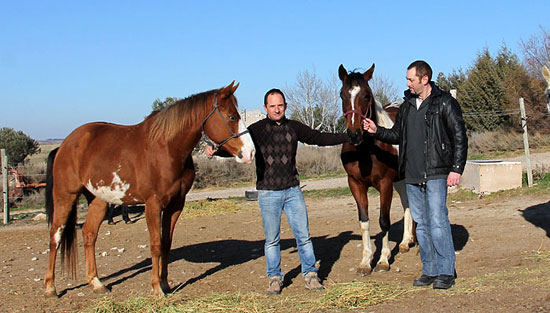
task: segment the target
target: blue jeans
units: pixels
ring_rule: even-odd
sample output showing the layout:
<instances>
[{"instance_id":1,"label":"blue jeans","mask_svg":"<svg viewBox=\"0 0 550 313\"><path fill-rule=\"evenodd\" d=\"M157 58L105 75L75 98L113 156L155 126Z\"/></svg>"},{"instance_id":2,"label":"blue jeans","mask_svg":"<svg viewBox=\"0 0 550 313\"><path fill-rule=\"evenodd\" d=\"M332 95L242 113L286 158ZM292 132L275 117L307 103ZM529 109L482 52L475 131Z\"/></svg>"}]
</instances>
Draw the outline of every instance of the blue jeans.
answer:
<instances>
[{"instance_id":1,"label":"blue jeans","mask_svg":"<svg viewBox=\"0 0 550 313\"><path fill-rule=\"evenodd\" d=\"M269 277L278 276L283 276L280 264L281 263L280 242L280 227L282 211L284 211L295 238L301 263L302 275L304 276L310 272L317 272L315 265L316 260L309 232L307 211L302 193L299 186L295 186L284 190L258 190L258 200L261 212L263 227L266 240L264 248L267 266L267 274Z\"/></svg>"},{"instance_id":2,"label":"blue jeans","mask_svg":"<svg viewBox=\"0 0 550 313\"><path fill-rule=\"evenodd\" d=\"M455 253L450 224L448 217L448 210L446 206L447 190L447 183L446 179L427 180L425 187L413 184L407 184L406 189L413 220L417 222L416 234L420 247L421 260L423 264L422 273L429 276L437 276L442 274L449 275L454 275L455 263Z\"/></svg>"}]
</instances>

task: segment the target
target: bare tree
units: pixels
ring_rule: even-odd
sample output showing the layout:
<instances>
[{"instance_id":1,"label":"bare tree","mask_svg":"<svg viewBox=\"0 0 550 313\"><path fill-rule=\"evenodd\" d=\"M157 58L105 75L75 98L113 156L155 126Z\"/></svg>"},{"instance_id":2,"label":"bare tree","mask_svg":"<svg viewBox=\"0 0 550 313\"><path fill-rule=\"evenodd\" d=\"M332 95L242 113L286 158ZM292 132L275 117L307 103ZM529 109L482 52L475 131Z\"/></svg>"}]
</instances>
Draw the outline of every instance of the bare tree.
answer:
<instances>
[{"instance_id":1,"label":"bare tree","mask_svg":"<svg viewBox=\"0 0 550 313\"><path fill-rule=\"evenodd\" d=\"M325 93L322 97L323 101L323 104L326 108L327 119L328 123L326 128L324 130L331 132L343 132L345 129L345 121L343 118L343 114L340 96L341 81L337 77L336 75L333 75L328 81L327 85L326 83Z\"/></svg>"},{"instance_id":2,"label":"bare tree","mask_svg":"<svg viewBox=\"0 0 550 313\"><path fill-rule=\"evenodd\" d=\"M528 39L524 41L523 38L520 42L524 58L525 67L526 67L530 75L539 79L539 80L543 80L541 71L542 67L550 62L550 32L541 26L540 26L540 33L532 36Z\"/></svg>"},{"instance_id":3,"label":"bare tree","mask_svg":"<svg viewBox=\"0 0 550 313\"><path fill-rule=\"evenodd\" d=\"M382 75L374 75L369 84L373 92L375 99L384 105L401 100L399 88L396 87L393 81L386 76Z\"/></svg>"},{"instance_id":4,"label":"bare tree","mask_svg":"<svg viewBox=\"0 0 550 313\"><path fill-rule=\"evenodd\" d=\"M312 72L305 70L298 73L295 85L284 89L289 108L290 116L314 129L324 131L338 131L339 107L339 94L334 79L328 83L323 82L317 75L314 68Z\"/></svg>"}]
</instances>

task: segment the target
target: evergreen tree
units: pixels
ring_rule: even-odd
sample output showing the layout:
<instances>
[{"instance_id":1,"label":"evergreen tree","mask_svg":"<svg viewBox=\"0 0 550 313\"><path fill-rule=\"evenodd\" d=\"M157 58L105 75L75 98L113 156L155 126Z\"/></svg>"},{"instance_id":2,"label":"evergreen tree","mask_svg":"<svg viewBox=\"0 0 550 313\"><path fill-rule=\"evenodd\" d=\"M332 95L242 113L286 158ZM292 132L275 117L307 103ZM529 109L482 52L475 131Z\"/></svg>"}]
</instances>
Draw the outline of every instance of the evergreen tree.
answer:
<instances>
[{"instance_id":1,"label":"evergreen tree","mask_svg":"<svg viewBox=\"0 0 550 313\"><path fill-rule=\"evenodd\" d=\"M466 75L461 69L457 70L453 70L453 72L446 77L441 71L438 75L436 83L444 91L448 92L452 89L460 90L467 78Z\"/></svg>"},{"instance_id":2,"label":"evergreen tree","mask_svg":"<svg viewBox=\"0 0 550 313\"><path fill-rule=\"evenodd\" d=\"M5 127L0 129L0 148L5 149L8 157L8 164L13 167L16 167L18 164L23 162L27 156L35 154L41 151L40 147L38 142L28 136L21 131L16 131L11 128Z\"/></svg>"},{"instance_id":3,"label":"evergreen tree","mask_svg":"<svg viewBox=\"0 0 550 313\"><path fill-rule=\"evenodd\" d=\"M165 108L172 105L177 102L181 98L165 97L167 98L163 101L158 98L153 101L152 107L153 111L157 111Z\"/></svg>"},{"instance_id":4,"label":"evergreen tree","mask_svg":"<svg viewBox=\"0 0 550 313\"><path fill-rule=\"evenodd\" d=\"M468 71L468 77L457 96L464 112L464 116L468 129L473 130L494 130L509 123L509 119L503 112L505 105L505 92L503 84L503 76L498 67L495 61L491 56L486 47L479 55L474 65Z\"/></svg>"}]
</instances>

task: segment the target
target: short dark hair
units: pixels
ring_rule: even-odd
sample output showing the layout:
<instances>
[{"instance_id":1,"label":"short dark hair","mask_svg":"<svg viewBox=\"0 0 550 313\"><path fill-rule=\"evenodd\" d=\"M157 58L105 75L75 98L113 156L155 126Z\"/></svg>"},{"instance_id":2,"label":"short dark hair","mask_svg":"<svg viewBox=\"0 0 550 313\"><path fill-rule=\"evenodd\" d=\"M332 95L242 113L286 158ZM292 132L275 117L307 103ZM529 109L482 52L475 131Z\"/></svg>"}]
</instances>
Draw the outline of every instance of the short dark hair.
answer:
<instances>
[{"instance_id":1,"label":"short dark hair","mask_svg":"<svg viewBox=\"0 0 550 313\"><path fill-rule=\"evenodd\" d=\"M408 66L407 70L414 68L416 69L416 75L420 78L421 78L426 75L428 76L429 81L431 81L432 77L432 70L429 64L426 62L422 60L417 60L412 63Z\"/></svg>"},{"instance_id":2,"label":"short dark hair","mask_svg":"<svg viewBox=\"0 0 550 313\"><path fill-rule=\"evenodd\" d=\"M282 91L276 88L273 88L266 93L264 97L264 106L267 105L267 99L269 95L275 94L279 94L281 95L283 99L283 103L286 104L286 102L285 97Z\"/></svg>"}]
</instances>

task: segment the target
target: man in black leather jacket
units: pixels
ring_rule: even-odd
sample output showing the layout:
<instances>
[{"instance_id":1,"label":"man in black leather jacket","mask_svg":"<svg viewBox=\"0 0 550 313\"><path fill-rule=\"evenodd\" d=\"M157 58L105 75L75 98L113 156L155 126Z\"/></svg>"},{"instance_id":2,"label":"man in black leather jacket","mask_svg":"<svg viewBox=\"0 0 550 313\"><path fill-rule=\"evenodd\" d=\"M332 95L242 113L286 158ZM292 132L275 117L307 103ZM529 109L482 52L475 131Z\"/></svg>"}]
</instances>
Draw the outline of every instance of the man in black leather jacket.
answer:
<instances>
[{"instance_id":1,"label":"man in black leather jacket","mask_svg":"<svg viewBox=\"0 0 550 313\"><path fill-rule=\"evenodd\" d=\"M390 129L378 127L370 120L364 120L364 129L382 141L393 144L399 144L398 176L405 179L411 213L417 224L416 233L420 247L421 259L423 264L422 275L414 281L413 286L428 286L432 284L435 289L449 289L455 282L455 253L446 203L447 193L447 186L454 186L458 184L465 167L468 146L465 125L459 103L448 93L443 91L431 81L432 73L431 67L424 61L414 61L407 69L407 87L410 89L405 92L405 99L398 112L394 126Z\"/></svg>"}]
</instances>

